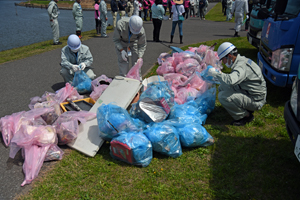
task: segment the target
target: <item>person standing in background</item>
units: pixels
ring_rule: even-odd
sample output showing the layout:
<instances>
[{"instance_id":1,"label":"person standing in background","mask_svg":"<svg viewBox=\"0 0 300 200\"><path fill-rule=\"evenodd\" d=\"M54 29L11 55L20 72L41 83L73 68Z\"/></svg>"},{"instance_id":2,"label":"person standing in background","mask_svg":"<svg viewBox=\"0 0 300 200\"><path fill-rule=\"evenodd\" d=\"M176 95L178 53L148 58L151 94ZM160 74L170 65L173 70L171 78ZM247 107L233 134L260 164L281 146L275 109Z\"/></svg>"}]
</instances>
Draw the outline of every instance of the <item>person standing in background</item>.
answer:
<instances>
[{"instance_id":1,"label":"person standing in background","mask_svg":"<svg viewBox=\"0 0 300 200\"><path fill-rule=\"evenodd\" d=\"M195 17L195 0L190 0L190 15L191 17Z\"/></svg>"},{"instance_id":2,"label":"person standing in background","mask_svg":"<svg viewBox=\"0 0 300 200\"><path fill-rule=\"evenodd\" d=\"M235 32L234 37L241 37L238 34L241 29L243 22L243 18L245 13L246 14L250 13L248 11L248 5L247 0L235 0L235 3L232 9L232 14L234 11L235 15L235 21L236 23L235 28ZM246 15L246 17L250 17L247 15Z\"/></svg>"},{"instance_id":3,"label":"person standing in background","mask_svg":"<svg viewBox=\"0 0 300 200\"><path fill-rule=\"evenodd\" d=\"M133 0L129 0L127 3L127 10L126 8L127 12L126 10L128 17L131 17L133 14L134 7L133 2Z\"/></svg>"},{"instance_id":4,"label":"person standing in background","mask_svg":"<svg viewBox=\"0 0 300 200\"><path fill-rule=\"evenodd\" d=\"M225 16L226 15L227 1L228 0L222 0L222 14L223 12Z\"/></svg>"},{"instance_id":5,"label":"person standing in background","mask_svg":"<svg viewBox=\"0 0 300 200\"><path fill-rule=\"evenodd\" d=\"M203 20L201 19L205 20L205 15L204 11L205 5L206 0L199 0L199 11L200 19Z\"/></svg>"},{"instance_id":6,"label":"person standing in background","mask_svg":"<svg viewBox=\"0 0 300 200\"><path fill-rule=\"evenodd\" d=\"M253 0L248 0L248 7L249 11L246 15L248 16L246 21L245 24L245 31L249 31L248 30L250 19L250 15L252 11L253 5Z\"/></svg>"},{"instance_id":7,"label":"person standing in background","mask_svg":"<svg viewBox=\"0 0 300 200\"><path fill-rule=\"evenodd\" d=\"M119 0L118 5L119 13L121 17L121 18L125 16L126 13L125 10L127 7L127 2L126 4L125 0Z\"/></svg>"},{"instance_id":8,"label":"person standing in background","mask_svg":"<svg viewBox=\"0 0 300 200\"><path fill-rule=\"evenodd\" d=\"M107 17L107 8L106 4L104 0L101 0L100 5L100 11L101 27L101 37L106 38L110 37L106 34L107 22L108 18Z\"/></svg>"},{"instance_id":9,"label":"person standing in background","mask_svg":"<svg viewBox=\"0 0 300 200\"><path fill-rule=\"evenodd\" d=\"M226 21L230 21L232 18L231 14L232 4L232 0L227 0L226 15Z\"/></svg>"},{"instance_id":10,"label":"person standing in background","mask_svg":"<svg viewBox=\"0 0 300 200\"><path fill-rule=\"evenodd\" d=\"M150 2L149 11L150 17L150 21L152 21L152 8L151 10L153 3L154 5L155 0L150 0L147 2Z\"/></svg>"},{"instance_id":11,"label":"person standing in background","mask_svg":"<svg viewBox=\"0 0 300 200\"><path fill-rule=\"evenodd\" d=\"M83 14L82 9L80 4L81 0L75 0L77 1L73 4L73 8L72 13L75 20L76 26L76 34L80 39L82 38L81 33L82 28L83 24Z\"/></svg>"},{"instance_id":12,"label":"person standing in background","mask_svg":"<svg viewBox=\"0 0 300 200\"><path fill-rule=\"evenodd\" d=\"M168 0L168 4L169 12L170 13L169 16L169 20L171 20L173 14L172 11L173 4L174 6L175 4L173 0Z\"/></svg>"},{"instance_id":13,"label":"person standing in background","mask_svg":"<svg viewBox=\"0 0 300 200\"><path fill-rule=\"evenodd\" d=\"M133 6L134 8L133 15L139 15L139 1L138 0L134 0Z\"/></svg>"},{"instance_id":14,"label":"person standing in background","mask_svg":"<svg viewBox=\"0 0 300 200\"><path fill-rule=\"evenodd\" d=\"M204 14L205 16L207 13L207 9L209 4L208 0L205 0Z\"/></svg>"},{"instance_id":15,"label":"person standing in background","mask_svg":"<svg viewBox=\"0 0 300 200\"><path fill-rule=\"evenodd\" d=\"M95 0L95 6L94 4L95 14L96 30L97 35L100 35L101 31L101 26L100 13L99 8L100 0Z\"/></svg>"},{"instance_id":16,"label":"person standing in background","mask_svg":"<svg viewBox=\"0 0 300 200\"><path fill-rule=\"evenodd\" d=\"M183 14L185 12L183 4L183 0L175 0L175 4L172 8L171 12L173 13L173 20L172 24L171 39L170 43L173 43L173 39L175 31L175 29L178 23L179 30L180 42L180 44L183 44L182 40L183 38L183 30L182 32L183 21L179 20L178 16Z\"/></svg>"},{"instance_id":17,"label":"person standing in background","mask_svg":"<svg viewBox=\"0 0 300 200\"><path fill-rule=\"evenodd\" d=\"M168 0L162 0L162 4L165 11L165 15L167 10L168 4Z\"/></svg>"},{"instance_id":18,"label":"person standing in background","mask_svg":"<svg viewBox=\"0 0 300 200\"><path fill-rule=\"evenodd\" d=\"M50 19L50 25L52 29L53 39L53 45L59 45L63 44L59 41L59 26L57 18L58 18L59 10L57 4L58 0L53 0L49 2L48 7L48 12Z\"/></svg>"},{"instance_id":19,"label":"person standing in background","mask_svg":"<svg viewBox=\"0 0 300 200\"><path fill-rule=\"evenodd\" d=\"M153 41L156 42L161 42L159 38L161 26L162 24L162 20L165 13L165 11L162 4L162 0L155 0L155 2L152 6L151 8L153 16L153 28L154 26L153 33Z\"/></svg>"},{"instance_id":20,"label":"person standing in background","mask_svg":"<svg viewBox=\"0 0 300 200\"><path fill-rule=\"evenodd\" d=\"M113 29L115 29L116 25L118 10L118 6L116 2L116 0L111 0L110 4L111 6L111 12L113 19Z\"/></svg>"},{"instance_id":21,"label":"person standing in background","mask_svg":"<svg viewBox=\"0 0 300 200\"><path fill-rule=\"evenodd\" d=\"M143 0L143 5L144 17L144 21L147 21L148 11L150 4L148 0Z\"/></svg>"},{"instance_id":22,"label":"person standing in background","mask_svg":"<svg viewBox=\"0 0 300 200\"><path fill-rule=\"evenodd\" d=\"M189 10L190 4L190 0L184 0L184 4L185 12L183 16L187 19L188 19Z\"/></svg>"}]
</instances>

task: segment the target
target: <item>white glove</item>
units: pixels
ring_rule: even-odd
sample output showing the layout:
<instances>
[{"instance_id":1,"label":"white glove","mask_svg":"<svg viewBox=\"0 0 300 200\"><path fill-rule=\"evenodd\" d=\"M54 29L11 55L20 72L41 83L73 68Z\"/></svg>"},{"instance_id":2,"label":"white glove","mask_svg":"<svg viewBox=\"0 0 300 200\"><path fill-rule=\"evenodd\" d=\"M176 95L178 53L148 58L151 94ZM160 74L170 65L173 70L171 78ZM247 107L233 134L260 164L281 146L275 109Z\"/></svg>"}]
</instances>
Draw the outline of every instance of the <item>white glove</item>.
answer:
<instances>
[{"instance_id":1,"label":"white glove","mask_svg":"<svg viewBox=\"0 0 300 200\"><path fill-rule=\"evenodd\" d=\"M100 16L99 15L97 19L100 20Z\"/></svg>"},{"instance_id":2,"label":"white glove","mask_svg":"<svg viewBox=\"0 0 300 200\"><path fill-rule=\"evenodd\" d=\"M78 65L72 65L72 68L74 72L78 71L79 69Z\"/></svg>"},{"instance_id":3,"label":"white glove","mask_svg":"<svg viewBox=\"0 0 300 200\"><path fill-rule=\"evenodd\" d=\"M79 69L82 70L84 70L86 68L86 64L84 63L80 63L79 65Z\"/></svg>"},{"instance_id":4,"label":"white glove","mask_svg":"<svg viewBox=\"0 0 300 200\"><path fill-rule=\"evenodd\" d=\"M221 72L219 72L219 71L212 67L213 68L210 68L207 72L208 76L210 76L214 77Z\"/></svg>"},{"instance_id":5,"label":"white glove","mask_svg":"<svg viewBox=\"0 0 300 200\"><path fill-rule=\"evenodd\" d=\"M121 53L122 59L127 62L127 58L128 56L126 51L124 50L122 50Z\"/></svg>"},{"instance_id":6,"label":"white glove","mask_svg":"<svg viewBox=\"0 0 300 200\"><path fill-rule=\"evenodd\" d=\"M249 19L249 17L250 16L246 15L246 18Z\"/></svg>"}]
</instances>

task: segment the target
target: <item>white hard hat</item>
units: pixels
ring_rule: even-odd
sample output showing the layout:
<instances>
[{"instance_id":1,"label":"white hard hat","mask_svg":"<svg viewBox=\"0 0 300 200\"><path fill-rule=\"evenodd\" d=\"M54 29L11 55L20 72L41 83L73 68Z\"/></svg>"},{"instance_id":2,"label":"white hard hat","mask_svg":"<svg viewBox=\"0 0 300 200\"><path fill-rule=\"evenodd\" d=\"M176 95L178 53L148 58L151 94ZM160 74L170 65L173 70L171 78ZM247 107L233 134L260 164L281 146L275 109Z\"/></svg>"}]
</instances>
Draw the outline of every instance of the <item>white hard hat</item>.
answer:
<instances>
[{"instance_id":1,"label":"white hard hat","mask_svg":"<svg viewBox=\"0 0 300 200\"><path fill-rule=\"evenodd\" d=\"M81 44L81 42L78 36L74 34L71 34L68 38L68 39L67 43L69 48L74 51L76 51L80 48Z\"/></svg>"},{"instance_id":2,"label":"white hard hat","mask_svg":"<svg viewBox=\"0 0 300 200\"><path fill-rule=\"evenodd\" d=\"M232 43L228 42L223 42L225 43L222 43L219 47L217 51L218 55L218 56L220 60L227 55L234 49L236 48Z\"/></svg>"},{"instance_id":3,"label":"white hard hat","mask_svg":"<svg viewBox=\"0 0 300 200\"><path fill-rule=\"evenodd\" d=\"M142 18L136 15L134 15L130 17L129 23L130 31L134 34L139 34L141 30L143 25L143 21Z\"/></svg>"}]
</instances>

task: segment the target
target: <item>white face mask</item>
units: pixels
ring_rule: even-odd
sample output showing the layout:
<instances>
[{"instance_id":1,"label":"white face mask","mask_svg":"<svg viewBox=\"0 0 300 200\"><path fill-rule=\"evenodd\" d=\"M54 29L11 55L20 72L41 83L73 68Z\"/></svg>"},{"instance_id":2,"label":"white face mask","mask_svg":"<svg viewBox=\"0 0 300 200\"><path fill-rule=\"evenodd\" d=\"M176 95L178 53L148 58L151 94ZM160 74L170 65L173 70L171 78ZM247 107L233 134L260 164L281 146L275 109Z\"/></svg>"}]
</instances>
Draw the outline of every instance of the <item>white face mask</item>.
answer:
<instances>
[{"instance_id":1,"label":"white face mask","mask_svg":"<svg viewBox=\"0 0 300 200\"><path fill-rule=\"evenodd\" d=\"M231 68L233 63L232 64L232 60L230 60L229 59L227 56L227 60L228 60L226 63L224 64L229 68ZM229 60L230 61L230 64L228 64L228 63Z\"/></svg>"},{"instance_id":2,"label":"white face mask","mask_svg":"<svg viewBox=\"0 0 300 200\"><path fill-rule=\"evenodd\" d=\"M71 49L72 52L77 53L79 50L79 48L76 50Z\"/></svg>"}]
</instances>

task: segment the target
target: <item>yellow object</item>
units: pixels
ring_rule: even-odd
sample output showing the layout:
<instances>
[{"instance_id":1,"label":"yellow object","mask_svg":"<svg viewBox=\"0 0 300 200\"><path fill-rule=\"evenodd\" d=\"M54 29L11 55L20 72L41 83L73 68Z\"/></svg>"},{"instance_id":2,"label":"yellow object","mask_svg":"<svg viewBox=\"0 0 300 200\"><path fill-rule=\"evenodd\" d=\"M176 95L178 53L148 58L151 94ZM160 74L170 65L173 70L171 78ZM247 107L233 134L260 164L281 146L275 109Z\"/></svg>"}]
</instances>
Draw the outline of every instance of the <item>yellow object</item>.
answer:
<instances>
[{"instance_id":1,"label":"yellow object","mask_svg":"<svg viewBox=\"0 0 300 200\"><path fill-rule=\"evenodd\" d=\"M86 101L88 103L96 104L95 103L95 101L91 98L85 98L83 99L75 100L72 102ZM65 109L65 105L69 104L69 102L62 102L64 103L60 103L61 109L62 107L63 112L67 112L66 107Z\"/></svg>"}]
</instances>

